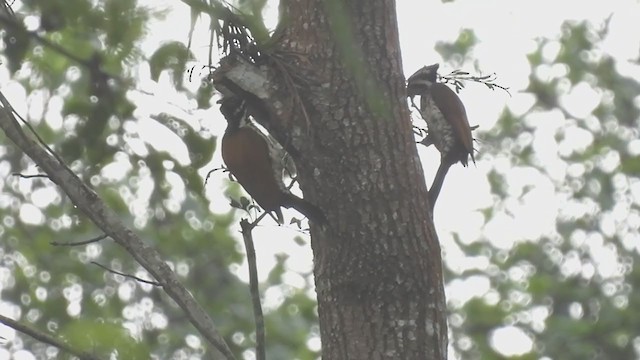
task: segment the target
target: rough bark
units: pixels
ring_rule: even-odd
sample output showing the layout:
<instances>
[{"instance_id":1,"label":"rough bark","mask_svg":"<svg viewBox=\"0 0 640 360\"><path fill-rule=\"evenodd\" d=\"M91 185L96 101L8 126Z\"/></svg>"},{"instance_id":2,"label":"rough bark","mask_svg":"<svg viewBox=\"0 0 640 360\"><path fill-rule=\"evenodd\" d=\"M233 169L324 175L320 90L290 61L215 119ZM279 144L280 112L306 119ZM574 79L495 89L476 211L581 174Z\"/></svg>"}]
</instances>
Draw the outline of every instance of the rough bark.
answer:
<instances>
[{"instance_id":1,"label":"rough bark","mask_svg":"<svg viewBox=\"0 0 640 360\"><path fill-rule=\"evenodd\" d=\"M313 227L312 242L315 264L315 278L318 297L323 359L446 359L447 341L446 314L439 245L427 204L427 191L411 128L402 69L394 0L339 1L335 0L281 0L283 13L286 18L283 48L304 54L308 63L305 68L316 82L309 93L303 94L309 118L296 117L288 127L290 141L300 152L299 179L306 198L320 206L325 212L330 225L323 229ZM306 141L296 141L296 134L300 134Z\"/></svg>"}]
</instances>

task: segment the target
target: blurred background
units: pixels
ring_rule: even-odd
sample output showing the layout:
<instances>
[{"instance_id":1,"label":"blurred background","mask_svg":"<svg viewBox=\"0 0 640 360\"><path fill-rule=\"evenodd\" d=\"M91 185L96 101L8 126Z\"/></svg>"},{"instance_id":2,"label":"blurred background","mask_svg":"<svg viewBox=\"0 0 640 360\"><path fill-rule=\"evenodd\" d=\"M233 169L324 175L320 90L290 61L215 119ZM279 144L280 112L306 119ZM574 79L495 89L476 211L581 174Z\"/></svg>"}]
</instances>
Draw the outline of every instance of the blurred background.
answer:
<instances>
[{"instance_id":1,"label":"blurred background","mask_svg":"<svg viewBox=\"0 0 640 360\"><path fill-rule=\"evenodd\" d=\"M443 251L449 315L451 359L640 359L640 271L637 266L640 244L640 31L640 2L630 0L596 1L398 1L397 10L406 76L424 65L439 62L441 75L457 69L480 75L494 74L510 94L470 82L460 93L478 141L477 165L452 167L435 210L435 221ZM243 191L221 171L208 172L222 165L217 145L226 125L215 104L216 96L209 84L200 80L208 72L210 35L208 18L192 19L187 0L16 0L8 3L31 34L7 26L8 13L0 10L0 89L14 107L85 181L145 240L155 244L189 289L211 315L239 358L253 359L254 329L245 257L237 222L240 217L256 217L230 207L229 198L239 199ZM110 239L80 247L51 246L51 242L82 241L101 234L47 178L22 178L15 174L36 175L40 171L2 134L0 138L0 313L64 337L72 344L83 344L98 353L117 348L116 359L208 359L207 346L163 291L93 266L92 260L115 270L145 278L147 273ZM267 330L268 359L317 359L320 351L309 239L296 225L280 227L268 219L254 232ZM0 359L64 359L60 351L0 325ZM239 9L261 15L271 30L277 22L277 1L239 0L234 3ZM435 149L419 147L428 186L440 159ZM97 66L115 77L102 78ZM214 43L212 63L218 62ZM285 217L301 217L292 210ZM68 51L64 55L50 43Z\"/></svg>"}]
</instances>

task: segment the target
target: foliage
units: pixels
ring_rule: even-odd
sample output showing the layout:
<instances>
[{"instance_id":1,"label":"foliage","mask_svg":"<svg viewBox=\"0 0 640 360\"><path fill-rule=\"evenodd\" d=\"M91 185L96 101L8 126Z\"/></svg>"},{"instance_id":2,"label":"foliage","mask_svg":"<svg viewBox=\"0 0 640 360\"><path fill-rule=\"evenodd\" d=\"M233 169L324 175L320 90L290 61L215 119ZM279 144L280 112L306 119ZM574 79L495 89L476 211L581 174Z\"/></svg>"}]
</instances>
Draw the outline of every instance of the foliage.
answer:
<instances>
[{"instance_id":1,"label":"foliage","mask_svg":"<svg viewBox=\"0 0 640 360\"><path fill-rule=\"evenodd\" d=\"M535 342L531 352L515 358L610 359L632 359L640 356L638 349L640 318L635 315L640 297L634 289L640 286L634 265L638 260L638 233L639 203L632 193L632 184L637 183L640 160L633 152L628 143L637 139L640 112L633 102L640 89L640 84L620 74L614 60L599 50L600 44L607 35L606 25L599 29L587 22L563 24L559 52L556 58L544 57L543 48L556 40L540 39L537 50L528 55L532 70L528 91L537 101L527 112L518 118L508 110L504 111L496 127L482 136L482 158L508 157L510 169L494 168L490 174L491 191L501 199L485 211L487 226L495 218L509 216L514 207L525 202L534 188L533 182L520 187L509 183L510 172L527 170L548 178L554 186L556 198L547 211L557 211L556 232L540 239L520 238L507 250L496 247L489 238L482 238L472 244L456 243L467 256L479 256L487 260L487 267L462 273L449 272L448 278L467 278L479 275L489 280L491 291L452 309L453 346L462 359L484 359L503 358L490 345L493 331L506 326L516 326ZM601 94L602 99L589 115L577 117L563 102L567 87L574 89L586 85ZM554 125L555 131L551 142L557 151L557 160L563 170L560 174L554 173L536 141L544 124L536 122L559 111L563 122ZM539 78L535 70L552 67L564 69L565 76ZM470 48L459 45L459 54L454 56L449 46L443 55L461 59Z\"/></svg>"}]
</instances>

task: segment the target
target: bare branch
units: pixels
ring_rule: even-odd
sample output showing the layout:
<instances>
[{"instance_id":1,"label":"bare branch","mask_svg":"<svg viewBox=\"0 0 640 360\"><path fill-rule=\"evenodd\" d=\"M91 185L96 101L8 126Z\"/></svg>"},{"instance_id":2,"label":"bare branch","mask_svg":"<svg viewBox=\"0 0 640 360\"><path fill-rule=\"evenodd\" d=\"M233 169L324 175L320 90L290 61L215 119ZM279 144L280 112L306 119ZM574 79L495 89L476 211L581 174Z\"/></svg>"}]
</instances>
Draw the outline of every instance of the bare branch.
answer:
<instances>
[{"instance_id":1,"label":"bare branch","mask_svg":"<svg viewBox=\"0 0 640 360\"><path fill-rule=\"evenodd\" d=\"M211 169L213 170L208 171L208 172L205 178L204 185L206 186L208 181L210 177L214 172L219 171L228 172L228 169L224 166L220 166L222 167Z\"/></svg>"},{"instance_id":2,"label":"bare branch","mask_svg":"<svg viewBox=\"0 0 640 360\"><path fill-rule=\"evenodd\" d=\"M180 306L192 323L205 338L228 359L236 359L214 324L211 318L182 285L175 274L163 260L156 249L143 241L130 229L125 226L114 211L107 207L97 194L76 176L70 169L51 154L41 145L26 135L12 113L10 106L5 105L0 110L0 126L8 137L38 165L69 197L76 206L93 221L95 225L116 242L127 250L152 276L157 279L167 294ZM7 104L5 97L0 92L0 98L3 104Z\"/></svg>"},{"instance_id":3,"label":"bare branch","mask_svg":"<svg viewBox=\"0 0 640 360\"><path fill-rule=\"evenodd\" d=\"M91 261L91 263L102 268L103 269L111 273L122 276L124 277L133 279L140 282L156 286L162 286L159 282L148 280L143 279L139 277L133 275L120 272L109 268L97 262L93 261Z\"/></svg>"},{"instance_id":4,"label":"bare branch","mask_svg":"<svg viewBox=\"0 0 640 360\"><path fill-rule=\"evenodd\" d=\"M447 75L437 75L440 79L444 80L444 83L450 83L454 85L457 93L464 87L464 81L476 82L483 84L489 88L489 89L494 90L497 88L503 90L510 96L509 88L495 83L497 79L497 75L494 73L489 75L479 76L474 76L467 72L460 70L456 70Z\"/></svg>"},{"instance_id":5,"label":"bare branch","mask_svg":"<svg viewBox=\"0 0 640 360\"><path fill-rule=\"evenodd\" d=\"M54 241L50 242L50 245L55 246L80 246L89 244L100 241L108 237L108 235L104 234L90 239L76 242L60 242Z\"/></svg>"},{"instance_id":6,"label":"bare branch","mask_svg":"<svg viewBox=\"0 0 640 360\"><path fill-rule=\"evenodd\" d=\"M250 291L252 300L255 323L256 323L256 360L265 360L265 336L264 319L261 305L257 272L256 258L255 249L253 244L252 229L256 226L252 223L250 224L246 219L242 219L240 223L242 231L241 231L243 238L247 255L247 259L249 271L249 275Z\"/></svg>"},{"instance_id":7,"label":"bare branch","mask_svg":"<svg viewBox=\"0 0 640 360\"><path fill-rule=\"evenodd\" d=\"M269 212L263 211L263 213L250 224L252 229L257 226L262 219L268 214L270 214ZM273 216L272 217L273 219ZM275 221L275 218L274 219Z\"/></svg>"},{"instance_id":8,"label":"bare branch","mask_svg":"<svg viewBox=\"0 0 640 360\"><path fill-rule=\"evenodd\" d=\"M9 318L2 315L0 315L0 323L1 323L15 330L30 336L39 341L53 346L80 358L82 360L100 360L101 358L91 354L77 350L62 340L57 339L50 335L32 327Z\"/></svg>"},{"instance_id":9,"label":"bare branch","mask_svg":"<svg viewBox=\"0 0 640 360\"><path fill-rule=\"evenodd\" d=\"M0 9L11 17L15 17L15 14L12 8L11 9L11 4L8 3L8 0L3 0L1 1L0 2Z\"/></svg>"},{"instance_id":10,"label":"bare branch","mask_svg":"<svg viewBox=\"0 0 640 360\"><path fill-rule=\"evenodd\" d=\"M20 173L12 173L12 177L13 176L19 177L24 179L39 178L47 178L49 177L45 174L37 174L27 175Z\"/></svg>"}]
</instances>

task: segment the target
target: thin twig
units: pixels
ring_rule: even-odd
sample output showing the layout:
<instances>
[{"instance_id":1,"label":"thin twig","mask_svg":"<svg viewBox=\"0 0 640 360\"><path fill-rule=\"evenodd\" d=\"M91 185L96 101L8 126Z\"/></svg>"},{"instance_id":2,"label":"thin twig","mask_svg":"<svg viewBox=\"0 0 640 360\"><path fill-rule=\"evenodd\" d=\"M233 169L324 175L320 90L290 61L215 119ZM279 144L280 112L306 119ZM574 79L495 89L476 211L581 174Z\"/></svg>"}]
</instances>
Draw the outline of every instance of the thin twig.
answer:
<instances>
[{"instance_id":1,"label":"thin twig","mask_svg":"<svg viewBox=\"0 0 640 360\"><path fill-rule=\"evenodd\" d=\"M439 78L444 80L445 83L453 83L456 89L456 92L459 92L464 86L464 81L476 82L483 84L489 88L489 89L494 90L497 88L503 90L510 96L509 88L495 83L497 79L497 75L493 73L489 75L479 76L474 76L467 72L460 70L456 70L447 75L438 75Z\"/></svg>"},{"instance_id":2,"label":"thin twig","mask_svg":"<svg viewBox=\"0 0 640 360\"><path fill-rule=\"evenodd\" d=\"M216 30L215 29L214 22L218 21L212 17L210 17L210 37L208 47L209 52L208 53L208 59L209 75L210 75L212 71L211 70L213 67L213 47Z\"/></svg>"},{"instance_id":3,"label":"thin twig","mask_svg":"<svg viewBox=\"0 0 640 360\"><path fill-rule=\"evenodd\" d=\"M54 241L50 242L50 245L55 246L80 246L90 244L96 242L98 242L108 237L108 235L104 234L90 239L76 242L60 242Z\"/></svg>"},{"instance_id":4,"label":"thin twig","mask_svg":"<svg viewBox=\"0 0 640 360\"><path fill-rule=\"evenodd\" d=\"M220 166L222 167L211 169L213 170L208 171L208 172L205 178L204 185L206 186L209 179L212 173L219 171L228 172L228 169L224 166Z\"/></svg>"},{"instance_id":5,"label":"thin twig","mask_svg":"<svg viewBox=\"0 0 640 360\"><path fill-rule=\"evenodd\" d=\"M261 305L257 271L255 248L253 244L252 229L255 227L244 218L240 222L245 247L247 255L247 259L249 271L249 282L256 328L256 360L265 360L265 336L264 319Z\"/></svg>"},{"instance_id":6,"label":"thin twig","mask_svg":"<svg viewBox=\"0 0 640 360\"><path fill-rule=\"evenodd\" d=\"M114 274L123 276L124 277L133 279L137 281L145 283L156 286L160 286L163 285L158 282L143 279L133 275L120 272L109 268L97 262L93 261L91 261L91 263L102 268L103 269Z\"/></svg>"},{"instance_id":7,"label":"thin twig","mask_svg":"<svg viewBox=\"0 0 640 360\"><path fill-rule=\"evenodd\" d=\"M101 358L89 353L77 350L65 342L39 330L27 325L4 316L0 314L0 322L9 327L17 331L25 334L41 342L48 344L73 355L83 360L100 360Z\"/></svg>"},{"instance_id":8,"label":"thin twig","mask_svg":"<svg viewBox=\"0 0 640 360\"><path fill-rule=\"evenodd\" d=\"M266 211L265 212L263 208L263 213L255 220L251 223L250 222L251 228L251 229L255 228L258 224L269 212Z\"/></svg>"},{"instance_id":9,"label":"thin twig","mask_svg":"<svg viewBox=\"0 0 640 360\"><path fill-rule=\"evenodd\" d=\"M27 175L20 173L12 173L11 175L25 179L38 178L48 178L48 175L44 174L37 174Z\"/></svg>"}]
</instances>

